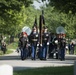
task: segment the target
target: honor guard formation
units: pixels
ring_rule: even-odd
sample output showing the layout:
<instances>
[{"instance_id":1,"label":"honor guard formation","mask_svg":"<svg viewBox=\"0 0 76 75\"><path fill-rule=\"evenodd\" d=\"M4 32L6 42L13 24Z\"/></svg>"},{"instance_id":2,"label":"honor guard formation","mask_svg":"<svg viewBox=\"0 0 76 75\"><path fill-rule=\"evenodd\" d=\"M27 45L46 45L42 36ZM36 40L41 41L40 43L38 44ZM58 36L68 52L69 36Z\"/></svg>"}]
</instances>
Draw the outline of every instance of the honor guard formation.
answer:
<instances>
[{"instance_id":1,"label":"honor guard formation","mask_svg":"<svg viewBox=\"0 0 76 75\"><path fill-rule=\"evenodd\" d=\"M30 58L32 60L40 59L41 60L47 60L49 58L54 58L58 59L62 61L63 60L65 60L65 52L66 42L64 29L62 27L58 28L57 27L56 33L52 33L48 31L48 28L45 24L44 16L43 15L43 11L41 16L40 14L39 22L39 26L37 26L37 18L35 18L34 27L33 25L32 30L30 34L28 35L29 30L27 28L26 31L22 31L19 38L18 49L19 47L21 59L24 60Z\"/></svg>"}]
</instances>

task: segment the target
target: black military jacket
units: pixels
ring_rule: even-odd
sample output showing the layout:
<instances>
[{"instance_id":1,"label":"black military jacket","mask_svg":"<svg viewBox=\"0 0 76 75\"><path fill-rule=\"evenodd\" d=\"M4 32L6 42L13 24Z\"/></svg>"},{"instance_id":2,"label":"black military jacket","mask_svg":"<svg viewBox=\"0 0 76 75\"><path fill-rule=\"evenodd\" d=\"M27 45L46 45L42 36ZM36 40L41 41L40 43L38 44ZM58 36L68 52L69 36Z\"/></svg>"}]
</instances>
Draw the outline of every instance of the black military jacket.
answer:
<instances>
[{"instance_id":1,"label":"black military jacket","mask_svg":"<svg viewBox=\"0 0 76 75\"><path fill-rule=\"evenodd\" d=\"M65 48L66 46L66 40L62 38L61 38L59 42L60 48L61 49Z\"/></svg>"},{"instance_id":2,"label":"black military jacket","mask_svg":"<svg viewBox=\"0 0 76 75\"><path fill-rule=\"evenodd\" d=\"M32 46L33 45L37 45L39 39L39 35L38 32L34 33L33 31L30 36Z\"/></svg>"},{"instance_id":3,"label":"black military jacket","mask_svg":"<svg viewBox=\"0 0 76 75\"><path fill-rule=\"evenodd\" d=\"M26 37L20 37L19 42L19 47L22 48L26 48L27 42L28 42L28 38Z\"/></svg>"},{"instance_id":4,"label":"black military jacket","mask_svg":"<svg viewBox=\"0 0 76 75\"><path fill-rule=\"evenodd\" d=\"M46 43L49 42L49 33L47 32L45 33L43 33L42 36L42 43Z\"/></svg>"}]
</instances>

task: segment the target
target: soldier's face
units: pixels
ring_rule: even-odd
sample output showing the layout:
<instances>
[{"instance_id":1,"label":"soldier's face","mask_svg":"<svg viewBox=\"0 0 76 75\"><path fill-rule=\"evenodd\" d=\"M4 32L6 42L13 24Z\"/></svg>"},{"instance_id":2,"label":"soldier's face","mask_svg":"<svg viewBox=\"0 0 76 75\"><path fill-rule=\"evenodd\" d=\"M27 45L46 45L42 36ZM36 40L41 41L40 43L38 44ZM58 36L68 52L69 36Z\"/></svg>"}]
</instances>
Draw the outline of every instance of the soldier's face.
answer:
<instances>
[{"instance_id":1,"label":"soldier's face","mask_svg":"<svg viewBox=\"0 0 76 75\"><path fill-rule=\"evenodd\" d=\"M36 29L34 29L34 32L36 32Z\"/></svg>"},{"instance_id":2,"label":"soldier's face","mask_svg":"<svg viewBox=\"0 0 76 75\"><path fill-rule=\"evenodd\" d=\"M28 37L25 35L23 35L23 37Z\"/></svg>"},{"instance_id":3,"label":"soldier's face","mask_svg":"<svg viewBox=\"0 0 76 75\"><path fill-rule=\"evenodd\" d=\"M47 29L45 29L44 32L47 32Z\"/></svg>"}]
</instances>

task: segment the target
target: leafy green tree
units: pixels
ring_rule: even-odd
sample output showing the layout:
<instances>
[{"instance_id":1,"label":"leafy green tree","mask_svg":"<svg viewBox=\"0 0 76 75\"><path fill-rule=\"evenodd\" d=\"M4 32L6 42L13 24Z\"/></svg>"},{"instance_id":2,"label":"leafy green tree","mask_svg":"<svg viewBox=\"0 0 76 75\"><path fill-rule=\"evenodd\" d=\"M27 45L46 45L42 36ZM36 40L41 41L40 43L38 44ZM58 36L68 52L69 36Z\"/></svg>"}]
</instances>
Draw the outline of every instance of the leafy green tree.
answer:
<instances>
[{"instance_id":1,"label":"leafy green tree","mask_svg":"<svg viewBox=\"0 0 76 75\"><path fill-rule=\"evenodd\" d=\"M18 32L20 30L21 26L24 22L25 21L27 16L26 17L25 10L29 5L30 7L30 4L34 1L32 0L0 0L0 33L7 34L16 34L16 32Z\"/></svg>"},{"instance_id":2,"label":"leafy green tree","mask_svg":"<svg viewBox=\"0 0 76 75\"><path fill-rule=\"evenodd\" d=\"M25 10L25 12L27 16L27 18L24 24L25 25L30 27L31 29L33 27L36 16L37 18L37 27L39 24L39 16L41 13L41 11L37 9L36 9L33 7L29 7L28 7L26 12Z\"/></svg>"},{"instance_id":3,"label":"leafy green tree","mask_svg":"<svg viewBox=\"0 0 76 75\"><path fill-rule=\"evenodd\" d=\"M56 32L56 28L59 26L63 26L65 28L66 32L66 37L73 38L75 38L76 36L75 34L76 30L75 29L76 25L75 27L76 23L76 20L75 22L76 16L76 15L71 14L73 13L68 13L68 14L61 12L63 13L61 13L54 9L54 7L50 7L50 6L46 8L44 12L45 12L44 16L45 15L46 26L47 24L49 31L57 33Z\"/></svg>"},{"instance_id":4,"label":"leafy green tree","mask_svg":"<svg viewBox=\"0 0 76 75\"><path fill-rule=\"evenodd\" d=\"M70 10L74 15L76 12L76 0L49 0L50 2L48 3L52 6L53 6L58 10L62 12L69 13Z\"/></svg>"}]
</instances>

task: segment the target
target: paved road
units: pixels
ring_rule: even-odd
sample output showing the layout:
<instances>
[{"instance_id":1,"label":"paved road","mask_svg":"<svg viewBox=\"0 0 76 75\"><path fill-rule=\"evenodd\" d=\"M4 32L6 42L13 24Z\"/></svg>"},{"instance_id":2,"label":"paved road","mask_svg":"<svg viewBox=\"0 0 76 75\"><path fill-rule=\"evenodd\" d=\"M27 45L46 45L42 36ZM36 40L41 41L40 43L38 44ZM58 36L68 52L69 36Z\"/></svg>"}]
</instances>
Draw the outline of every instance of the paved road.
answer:
<instances>
[{"instance_id":1,"label":"paved road","mask_svg":"<svg viewBox=\"0 0 76 75\"><path fill-rule=\"evenodd\" d=\"M76 56L74 55L66 55L66 57L65 61L61 61L56 59L48 59L45 61L42 60L42 61L38 59L36 60L27 59L23 61L20 59L20 55L16 52L11 53L13 54L3 55L5 56L0 56L0 65L7 64L13 66L14 70L20 70L32 68L44 67L51 66L68 66L73 65L75 60L76 60Z\"/></svg>"}]
</instances>

